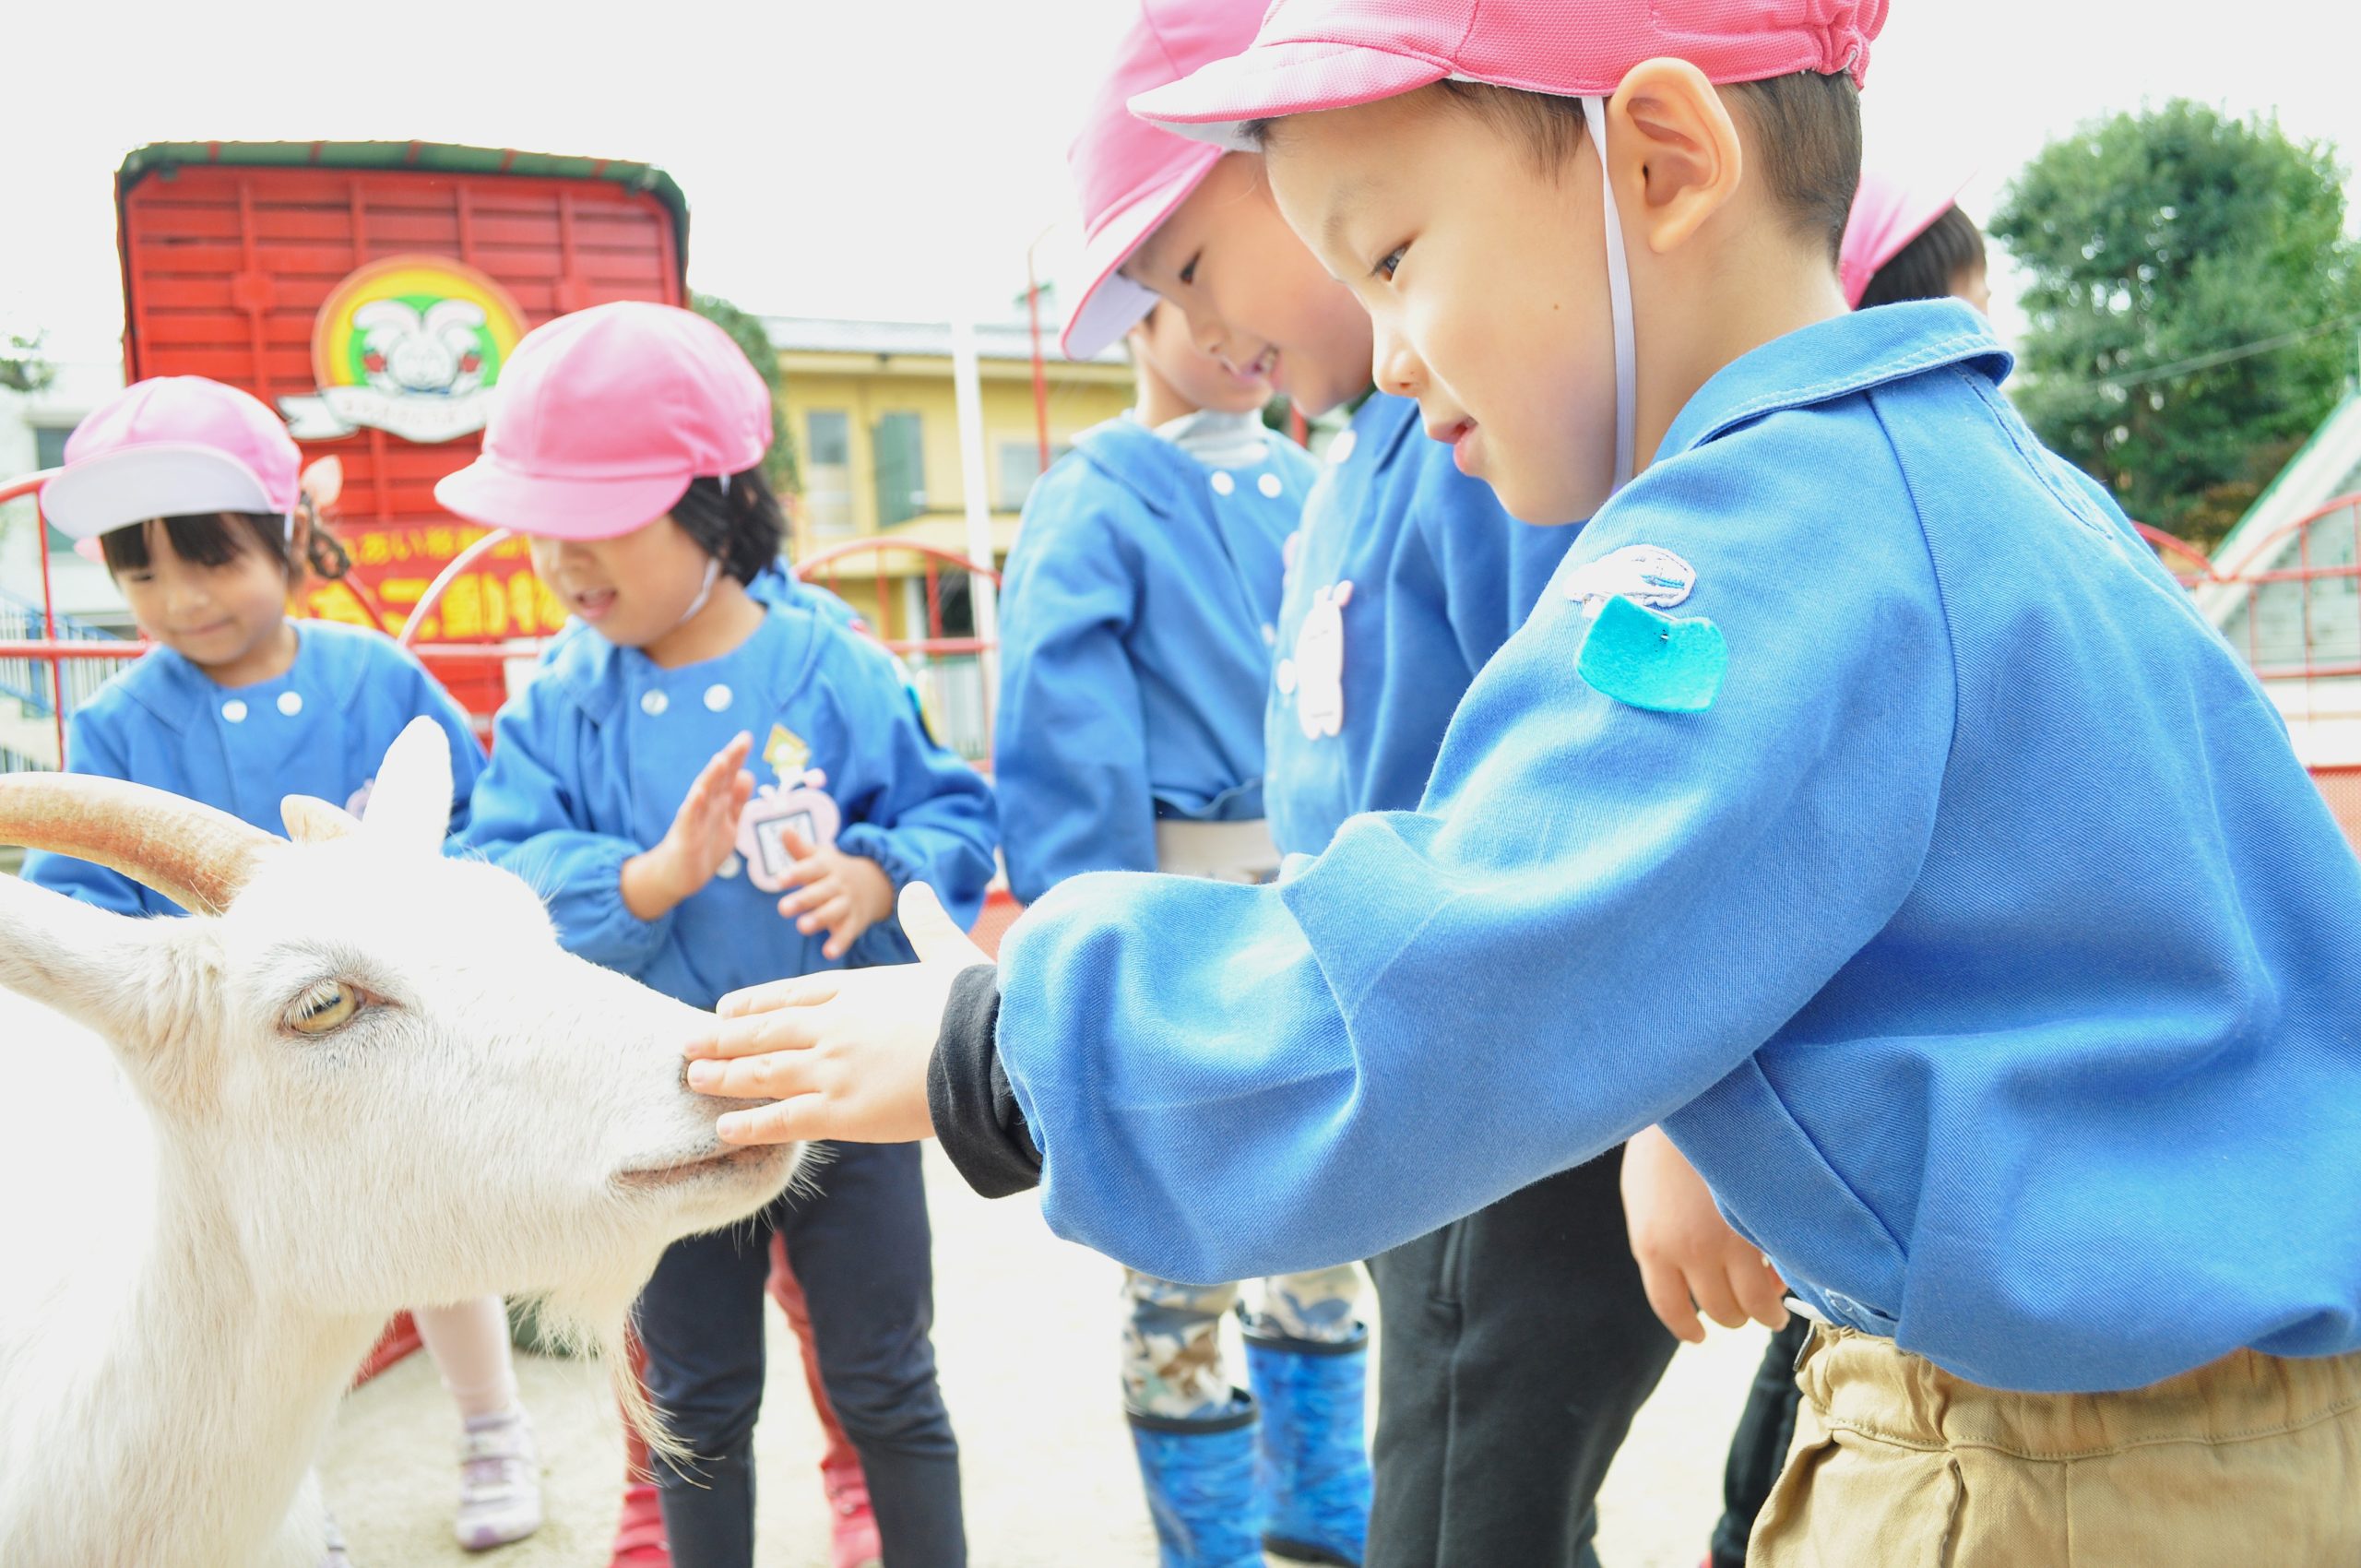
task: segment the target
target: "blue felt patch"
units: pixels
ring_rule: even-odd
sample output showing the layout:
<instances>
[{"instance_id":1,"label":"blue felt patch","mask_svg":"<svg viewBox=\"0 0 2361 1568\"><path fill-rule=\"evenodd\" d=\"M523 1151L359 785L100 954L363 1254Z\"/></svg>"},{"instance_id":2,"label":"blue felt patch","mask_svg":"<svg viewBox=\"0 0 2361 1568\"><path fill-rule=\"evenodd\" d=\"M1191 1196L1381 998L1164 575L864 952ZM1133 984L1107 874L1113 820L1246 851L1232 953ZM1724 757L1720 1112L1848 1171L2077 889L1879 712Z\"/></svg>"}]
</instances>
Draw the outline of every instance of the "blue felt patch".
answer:
<instances>
[{"instance_id":1,"label":"blue felt patch","mask_svg":"<svg viewBox=\"0 0 2361 1568\"><path fill-rule=\"evenodd\" d=\"M1709 618L1677 619L1643 608L1619 595L1607 600L1590 630L1578 661L1578 672L1595 690L1627 706L1660 713L1704 712L1715 700L1727 666L1727 648L1721 631Z\"/></svg>"}]
</instances>

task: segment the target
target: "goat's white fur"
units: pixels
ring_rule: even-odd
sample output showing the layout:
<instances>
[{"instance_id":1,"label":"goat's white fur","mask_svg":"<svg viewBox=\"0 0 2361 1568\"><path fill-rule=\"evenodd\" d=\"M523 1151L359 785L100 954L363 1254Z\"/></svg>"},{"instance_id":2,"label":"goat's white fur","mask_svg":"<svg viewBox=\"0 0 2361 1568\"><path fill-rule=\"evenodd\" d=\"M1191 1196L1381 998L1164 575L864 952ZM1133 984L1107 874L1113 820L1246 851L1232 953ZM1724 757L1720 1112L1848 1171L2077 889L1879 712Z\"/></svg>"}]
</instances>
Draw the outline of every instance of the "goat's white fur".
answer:
<instances>
[{"instance_id":1,"label":"goat's white fur","mask_svg":"<svg viewBox=\"0 0 2361 1568\"><path fill-rule=\"evenodd\" d=\"M269 855L221 917L131 921L0 878L0 1562L24 1568L314 1568L324 1536L311 1462L341 1392L389 1315L408 1303L540 1293L585 1335L612 1348L633 1299L670 1240L744 1218L784 1188L796 1151L741 1155L654 1182L623 1174L718 1154L712 1122L726 1105L686 1091L679 1050L694 1011L560 951L540 902L507 873L438 853L451 782L446 742L423 719L399 740L380 773L364 828ZM345 1028L314 1039L287 1028L288 1006L325 979L358 986L375 1000Z\"/></svg>"}]
</instances>

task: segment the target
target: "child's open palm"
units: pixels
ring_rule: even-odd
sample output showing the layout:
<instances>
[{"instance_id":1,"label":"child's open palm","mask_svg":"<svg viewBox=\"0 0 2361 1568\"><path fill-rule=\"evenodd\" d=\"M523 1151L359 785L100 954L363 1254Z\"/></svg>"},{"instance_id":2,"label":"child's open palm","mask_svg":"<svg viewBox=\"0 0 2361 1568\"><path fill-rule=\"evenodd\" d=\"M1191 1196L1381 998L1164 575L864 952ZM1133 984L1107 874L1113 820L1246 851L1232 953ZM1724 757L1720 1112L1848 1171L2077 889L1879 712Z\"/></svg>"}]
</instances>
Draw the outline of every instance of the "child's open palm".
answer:
<instances>
[{"instance_id":1,"label":"child's open palm","mask_svg":"<svg viewBox=\"0 0 2361 1568\"><path fill-rule=\"evenodd\" d=\"M625 905L642 921L654 921L703 889L734 851L738 826L755 786L744 766L751 753L752 735L742 731L708 761L692 784L663 839L647 852L624 862L621 887Z\"/></svg>"},{"instance_id":2,"label":"child's open palm","mask_svg":"<svg viewBox=\"0 0 2361 1568\"><path fill-rule=\"evenodd\" d=\"M899 1143L932 1135L926 1092L929 1065L954 982L968 967L991 961L954 922L925 884L911 883L899 898L899 920L919 962L857 970L832 970L758 986L723 997L713 1023L685 1045L689 1087L721 1098L773 1102L720 1117L716 1130L724 1143L747 1144L833 1139Z\"/></svg>"}]
</instances>

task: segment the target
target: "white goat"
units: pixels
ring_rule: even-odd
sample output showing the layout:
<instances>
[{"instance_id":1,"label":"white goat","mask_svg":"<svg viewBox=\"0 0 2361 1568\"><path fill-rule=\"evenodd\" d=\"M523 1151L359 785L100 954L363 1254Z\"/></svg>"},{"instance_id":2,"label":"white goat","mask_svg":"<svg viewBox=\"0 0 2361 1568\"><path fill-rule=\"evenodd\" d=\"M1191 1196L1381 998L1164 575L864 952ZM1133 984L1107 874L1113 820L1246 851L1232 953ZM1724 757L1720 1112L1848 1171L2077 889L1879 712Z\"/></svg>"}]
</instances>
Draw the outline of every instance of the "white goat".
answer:
<instances>
[{"instance_id":1,"label":"white goat","mask_svg":"<svg viewBox=\"0 0 2361 1568\"><path fill-rule=\"evenodd\" d=\"M563 1315L611 1349L635 1296L670 1240L745 1217L782 1191L797 1162L794 1149L724 1151L712 1132L720 1103L686 1091L678 1045L697 1016L690 1008L563 953L535 894L506 872L439 854L452 787L445 739L422 719L398 740L378 777L365 827L326 803L290 799L291 845L206 807L139 787L65 776L0 780L0 837L110 863L199 913L188 920L131 921L0 876L0 1563L20 1568L313 1568L325 1528L310 1465L338 1398L386 1318L406 1303L544 1292Z\"/></svg>"}]
</instances>

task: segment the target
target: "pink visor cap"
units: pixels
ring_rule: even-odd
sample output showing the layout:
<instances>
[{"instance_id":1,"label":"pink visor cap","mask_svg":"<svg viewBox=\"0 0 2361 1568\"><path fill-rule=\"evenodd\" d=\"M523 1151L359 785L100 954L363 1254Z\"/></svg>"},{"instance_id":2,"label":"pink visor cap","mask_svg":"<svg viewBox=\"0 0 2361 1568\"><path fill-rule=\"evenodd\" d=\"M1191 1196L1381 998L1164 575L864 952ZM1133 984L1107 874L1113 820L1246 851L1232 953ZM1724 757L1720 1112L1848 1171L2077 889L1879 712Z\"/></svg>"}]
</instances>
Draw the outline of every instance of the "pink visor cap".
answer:
<instances>
[{"instance_id":1,"label":"pink visor cap","mask_svg":"<svg viewBox=\"0 0 2361 1568\"><path fill-rule=\"evenodd\" d=\"M611 539L646 526L669 511L696 477L726 477L754 467L770 445L772 416L768 389L738 345L717 325L683 309L645 302L617 302L557 317L524 336L501 372L478 459L436 482L436 501L461 518L529 536L582 540Z\"/></svg>"},{"instance_id":2,"label":"pink visor cap","mask_svg":"<svg viewBox=\"0 0 2361 1568\"><path fill-rule=\"evenodd\" d=\"M1801 72L1850 73L1857 84L1866 73L1871 43L1885 20L1889 0L1599 0L1575 6L1560 0L1276 0L1250 49L1132 101L1133 113L1176 132L1230 148L1247 148L1240 128L1250 121L1355 106L1391 98L1449 77L1562 97L1605 98L1634 65L1657 56L1687 60L1717 85L1759 80Z\"/></svg>"},{"instance_id":3,"label":"pink visor cap","mask_svg":"<svg viewBox=\"0 0 2361 1568\"><path fill-rule=\"evenodd\" d=\"M1839 276L1848 305L1857 308L1875 275L1953 206L1971 175L1963 173L1934 180L1905 181L1883 171L1865 169L1848 218L1840 250Z\"/></svg>"},{"instance_id":4,"label":"pink visor cap","mask_svg":"<svg viewBox=\"0 0 2361 1568\"><path fill-rule=\"evenodd\" d=\"M1102 351L1147 314L1157 296L1121 275L1120 267L1198 185L1221 155L1221 149L1149 125L1130 113L1129 101L1251 46L1268 0L1141 0L1138 15L1107 68L1068 158L1086 224L1081 269L1086 282L1062 335L1061 347L1069 359L1086 360Z\"/></svg>"},{"instance_id":5,"label":"pink visor cap","mask_svg":"<svg viewBox=\"0 0 2361 1568\"><path fill-rule=\"evenodd\" d=\"M41 489L41 506L49 523L75 540L77 552L96 557L101 535L156 517L228 512L291 517L298 505L301 451L279 418L250 394L200 376L171 376L143 380L113 396L80 422L65 444L64 467Z\"/></svg>"}]
</instances>

